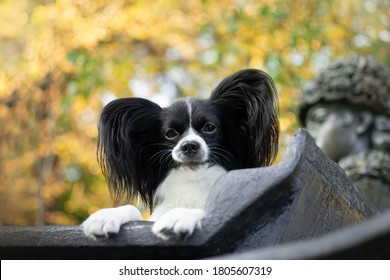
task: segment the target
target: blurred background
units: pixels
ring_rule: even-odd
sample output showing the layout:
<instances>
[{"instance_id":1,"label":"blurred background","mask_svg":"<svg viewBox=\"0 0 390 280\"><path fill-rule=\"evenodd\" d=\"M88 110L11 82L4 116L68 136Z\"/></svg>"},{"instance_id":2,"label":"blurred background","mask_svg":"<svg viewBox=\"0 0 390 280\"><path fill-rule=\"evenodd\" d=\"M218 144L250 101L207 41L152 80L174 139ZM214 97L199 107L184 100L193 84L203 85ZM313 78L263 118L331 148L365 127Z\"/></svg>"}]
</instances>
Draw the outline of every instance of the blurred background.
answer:
<instances>
[{"instance_id":1,"label":"blurred background","mask_svg":"<svg viewBox=\"0 0 390 280\"><path fill-rule=\"evenodd\" d=\"M115 98L134 96L148 98L164 107L177 98L185 96L208 97L213 87L224 77L243 68L259 68L269 73L275 82L280 95L280 116L281 132L279 160L283 157L285 148L291 136L300 125L295 115L303 84L336 58L354 53L371 55L390 69L390 0L220 0L216 1L174 0L134 1L114 0L0 0L0 225L78 224L90 214L100 208L112 206L110 195L96 160L97 120L102 107Z\"/></svg>"}]
</instances>

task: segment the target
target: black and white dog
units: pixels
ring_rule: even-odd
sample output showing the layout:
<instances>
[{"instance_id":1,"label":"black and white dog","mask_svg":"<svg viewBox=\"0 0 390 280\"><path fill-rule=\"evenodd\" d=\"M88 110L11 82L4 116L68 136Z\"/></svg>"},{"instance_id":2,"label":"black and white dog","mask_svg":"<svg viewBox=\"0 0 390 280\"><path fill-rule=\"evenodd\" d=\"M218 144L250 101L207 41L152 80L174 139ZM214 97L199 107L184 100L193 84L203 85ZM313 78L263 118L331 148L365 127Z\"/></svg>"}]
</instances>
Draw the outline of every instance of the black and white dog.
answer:
<instances>
[{"instance_id":1,"label":"black and white dog","mask_svg":"<svg viewBox=\"0 0 390 280\"><path fill-rule=\"evenodd\" d=\"M127 198L138 196L148 205L152 213L149 220L155 221L152 230L156 235L164 239L190 236L195 229L201 227L201 220L204 215L204 207L211 188L218 177L230 170L266 166L272 162L276 155L278 147L279 126L277 114L277 93L272 79L265 73L259 70L249 69L240 71L224 79L213 91L210 98L206 100L191 98L180 99L167 108L162 108L153 102L139 98L125 98L112 101L102 111L99 125L98 160L113 195L118 202L125 194ZM141 212L131 204L114 208L102 209L91 215L82 225L84 231L87 236L108 236L119 232L121 225L127 222L141 219Z\"/></svg>"}]
</instances>

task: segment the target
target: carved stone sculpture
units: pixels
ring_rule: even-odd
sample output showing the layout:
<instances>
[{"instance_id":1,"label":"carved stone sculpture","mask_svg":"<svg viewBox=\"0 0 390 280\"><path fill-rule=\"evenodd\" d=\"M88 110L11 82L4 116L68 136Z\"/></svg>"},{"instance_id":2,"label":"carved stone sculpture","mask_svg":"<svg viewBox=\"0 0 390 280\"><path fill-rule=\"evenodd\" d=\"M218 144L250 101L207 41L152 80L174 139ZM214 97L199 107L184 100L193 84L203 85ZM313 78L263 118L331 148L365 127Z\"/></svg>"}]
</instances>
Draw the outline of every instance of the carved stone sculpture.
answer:
<instances>
[{"instance_id":1,"label":"carved stone sculpture","mask_svg":"<svg viewBox=\"0 0 390 280\"><path fill-rule=\"evenodd\" d=\"M390 181L383 173L389 174L390 132L390 75L387 69L370 56L351 55L333 62L314 79L308 82L303 89L303 98L299 110L299 117L302 123L315 139L318 146L333 160L337 162L352 178L356 187L365 195L367 199L381 209L390 208ZM372 172L381 168L384 172Z\"/></svg>"}]
</instances>

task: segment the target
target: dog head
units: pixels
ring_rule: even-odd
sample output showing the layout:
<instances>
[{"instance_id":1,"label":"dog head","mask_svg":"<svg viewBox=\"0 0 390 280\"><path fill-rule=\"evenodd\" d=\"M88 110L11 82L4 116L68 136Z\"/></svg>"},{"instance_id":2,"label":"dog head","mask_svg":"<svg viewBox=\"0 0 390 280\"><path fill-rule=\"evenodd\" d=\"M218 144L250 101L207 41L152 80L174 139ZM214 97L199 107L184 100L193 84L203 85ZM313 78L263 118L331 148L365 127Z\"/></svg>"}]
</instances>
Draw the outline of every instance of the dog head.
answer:
<instances>
[{"instance_id":1,"label":"dog head","mask_svg":"<svg viewBox=\"0 0 390 280\"><path fill-rule=\"evenodd\" d=\"M201 165L219 165L228 170L266 166L270 164L277 154L279 129L277 113L277 93L272 80L267 74L259 70L250 69L240 71L226 78L214 89L209 99L203 100L192 98L180 99L167 108L162 108L153 102L140 98L126 98L114 100L103 109L99 122L98 159L103 172L114 195L118 199L125 194L130 197L139 194L151 207L153 203L153 194L172 168L188 167L195 168Z\"/></svg>"}]
</instances>

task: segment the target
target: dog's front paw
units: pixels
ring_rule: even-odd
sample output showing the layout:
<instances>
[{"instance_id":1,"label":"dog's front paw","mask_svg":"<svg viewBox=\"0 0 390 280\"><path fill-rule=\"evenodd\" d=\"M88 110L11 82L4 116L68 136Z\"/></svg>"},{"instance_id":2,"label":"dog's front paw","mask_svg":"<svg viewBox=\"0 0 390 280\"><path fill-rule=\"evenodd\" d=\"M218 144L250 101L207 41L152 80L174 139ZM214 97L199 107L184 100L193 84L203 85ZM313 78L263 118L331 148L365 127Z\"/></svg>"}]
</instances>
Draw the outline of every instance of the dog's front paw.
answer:
<instances>
[{"instance_id":1,"label":"dog's front paw","mask_svg":"<svg viewBox=\"0 0 390 280\"><path fill-rule=\"evenodd\" d=\"M110 235L118 233L121 225L130 221L137 220L141 220L142 218L140 211L135 207L131 205L120 206L122 207L112 208L108 208L99 210L90 216L87 220L83 222L81 226L85 234L89 237L95 239L98 237L104 237L108 238Z\"/></svg>"},{"instance_id":2,"label":"dog's front paw","mask_svg":"<svg viewBox=\"0 0 390 280\"><path fill-rule=\"evenodd\" d=\"M163 215L155 222L152 228L152 232L159 237L165 240L170 239L183 239L189 236L193 233L196 228L201 228L201 220L204 215L204 210L200 209L194 209L176 208L172 209Z\"/></svg>"}]
</instances>

